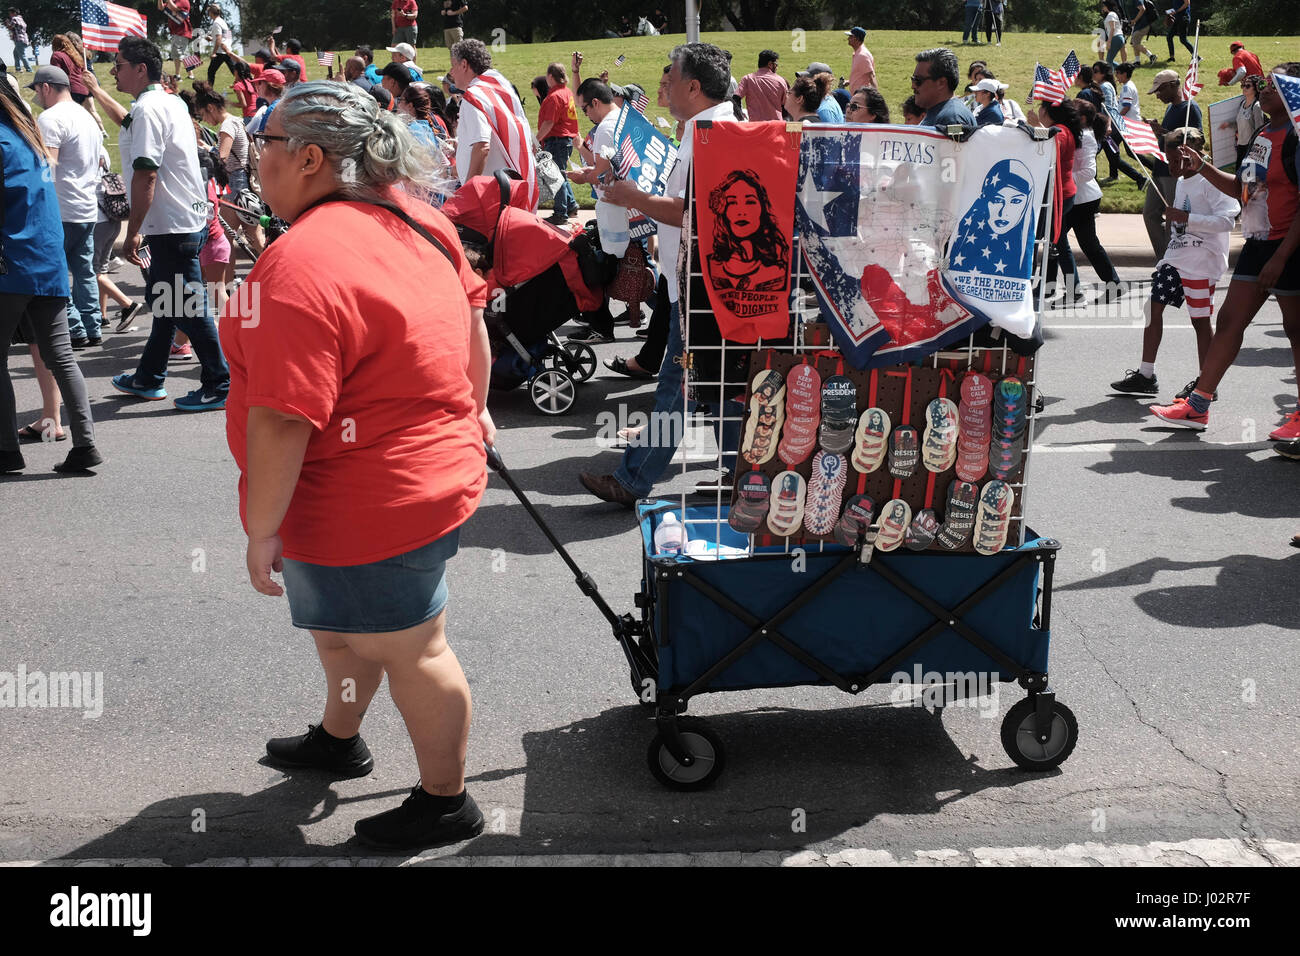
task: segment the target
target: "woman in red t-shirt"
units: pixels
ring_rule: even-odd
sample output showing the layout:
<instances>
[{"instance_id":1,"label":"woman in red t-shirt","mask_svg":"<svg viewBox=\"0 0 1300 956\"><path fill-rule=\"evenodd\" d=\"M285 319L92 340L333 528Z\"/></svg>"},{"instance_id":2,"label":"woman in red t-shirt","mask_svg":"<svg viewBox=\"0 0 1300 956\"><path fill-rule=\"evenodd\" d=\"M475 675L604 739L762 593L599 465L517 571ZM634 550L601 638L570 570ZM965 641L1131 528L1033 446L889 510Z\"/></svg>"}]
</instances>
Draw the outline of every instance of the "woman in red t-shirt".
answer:
<instances>
[{"instance_id":1,"label":"woman in red t-shirt","mask_svg":"<svg viewBox=\"0 0 1300 956\"><path fill-rule=\"evenodd\" d=\"M1168 424L1202 431L1208 426L1210 405L1221 381L1239 353L1246 328L1271 296L1277 299L1295 368L1300 376L1300 187L1300 151L1288 108L1272 74L1248 78L1256 86L1258 101L1269 122L1257 132L1235 174L1221 171L1184 145L1178 148L1183 160L1221 192L1233 197L1244 196L1241 225L1245 239L1205 359L1191 393L1167 406L1151 406L1153 415ZM1300 439L1300 404L1268 437L1273 441L1290 442ZM1274 70L1300 78L1300 65L1287 64Z\"/></svg>"},{"instance_id":2,"label":"woman in red t-shirt","mask_svg":"<svg viewBox=\"0 0 1300 956\"><path fill-rule=\"evenodd\" d=\"M1056 292L1055 288L1058 268L1073 276L1077 273L1065 223L1073 207L1077 189L1074 177L1074 158L1076 149L1082 145L1083 122L1077 106L1073 101L1066 100L1059 104L1052 104L1042 100L1036 115L1038 125L1050 128L1056 144L1058 159L1056 175L1063 197L1061 216L1062 226L1049 254L1046 282L1048 298L1054 302L1073 305L1082 303L1086 299L1072 290Z\"/></svg>"},{"instance_id":3,"label":"woman in red t-shirt","mask_svg":"<svg viewBox=\"0 0 1300 956\"><path fill-rule=\"evenodd\" d=\"M444 633L445 563L457 550L459 526L475 511L486 484L484 443L494 436L486 401L491 352L482 316L486 287L468 266L454 229L442 214L399 189L427 177L437 161L396 116L351 84L317 82L298 85L281 99L259 139L264 198L293 227L267 250L222 314L220 332L232 375L227 407L227 440L240 470L240 512L248 535L247 566L254 588L267 595L287 593L294 625L311 631L331 689L353 680L354 695L329 694L322 721L304 736L271 740L266 750L278 766L321 768L346 777L368 774L374 764L359 734L361 719L385 672L415 748L422 781L401 806L355 824L359 837L378 846L409 849L465 839L481 831L484 817L464 790L464 765L471 705L468 684ZM284 572L284 590L269 577L272 570Z\"/></svg>"}]
</instances>

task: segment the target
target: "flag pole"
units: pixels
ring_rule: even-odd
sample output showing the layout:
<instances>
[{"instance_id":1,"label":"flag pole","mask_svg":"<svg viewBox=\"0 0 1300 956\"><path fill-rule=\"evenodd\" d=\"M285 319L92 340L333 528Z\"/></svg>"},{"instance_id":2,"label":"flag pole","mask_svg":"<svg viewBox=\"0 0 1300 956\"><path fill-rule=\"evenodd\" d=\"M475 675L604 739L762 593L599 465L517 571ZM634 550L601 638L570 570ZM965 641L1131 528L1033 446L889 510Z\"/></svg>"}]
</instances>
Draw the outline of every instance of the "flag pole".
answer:
<instances>
[{"instance_id":1,"label":"flag pole","mask_svg":"<svg viewBox=\"0 0 1300 956\"><path fill-rule=\"evenodd\" d=\"M1199 84L1199 30L1201 22L1198 18L1196 23L1193 56L1192 66L1197 70ZM1184 130L1188 128L1190 124L1190 115L1191 107L1194 95L1187 95L1187 106ZM1186 145L1187 135L1184 131L1183 138L1183 145Z\"/></svg>"},{"instance_id":2,"label":"flag pole","mask_svg":"<svg viewBox=\"0 0 1300 956\"><path fill-rule=\"evenodd\" d=\"M1149 189L1154 190L1155 193L1166 206L1170 205L1158 188L1145 162L1142 162L1140 155L1138 160L1144 175ZM1112 126L1116 126L1121 139L1127 147L1129 145L1125 137L1125 130L1112 122ZM1135 156L1139 155L1129 146L1130 152Z\"/></svg>"}]
</instances>

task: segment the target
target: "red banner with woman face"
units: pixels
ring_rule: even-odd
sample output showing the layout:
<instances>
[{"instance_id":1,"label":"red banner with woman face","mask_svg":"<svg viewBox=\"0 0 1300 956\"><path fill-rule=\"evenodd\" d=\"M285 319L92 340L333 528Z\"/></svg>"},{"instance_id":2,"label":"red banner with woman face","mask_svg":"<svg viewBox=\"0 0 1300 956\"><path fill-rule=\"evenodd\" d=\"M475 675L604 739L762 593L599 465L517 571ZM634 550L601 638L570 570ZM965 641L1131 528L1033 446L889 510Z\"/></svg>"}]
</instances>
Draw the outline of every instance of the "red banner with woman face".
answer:
<instances>
[{"instance_id":1,"label":"red banner with woman face","mask_svg":"<svg viewBox=\"0 0 1300 956\"><path fill-rule=\"evenodd\" d=\"M786 336L789 323L791 247L801 131L787 132L787 124L778 121L745 123L717 121L695 126L694 160L696 227L707 292L721 334L727 340L744 343Z\"/></svg>"}]
</instances>

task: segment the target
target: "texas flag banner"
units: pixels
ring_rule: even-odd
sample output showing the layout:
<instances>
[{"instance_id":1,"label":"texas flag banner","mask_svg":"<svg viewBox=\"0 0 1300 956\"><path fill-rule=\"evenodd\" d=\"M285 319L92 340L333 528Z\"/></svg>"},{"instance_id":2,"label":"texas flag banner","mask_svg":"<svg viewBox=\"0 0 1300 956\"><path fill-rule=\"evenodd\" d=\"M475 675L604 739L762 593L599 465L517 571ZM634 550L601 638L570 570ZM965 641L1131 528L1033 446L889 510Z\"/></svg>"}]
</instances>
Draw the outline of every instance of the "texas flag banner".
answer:
<instances>
[{"instance_id":1,"label":"texas flag banner","mask_svg":"<svg viewBox=\"0 0 1300 956\"><path fill-rule=\"evenodd\" d=\"M656 130L645 116L625 103L618 116L614 131L614 141L617 152L615 160L622 176L633 179L642 190L653 195L663 195L666 186L668 175L676 159L677 149L668 139ZM629 234L633 240L656 232L655 223L643 216L639 216L629 221Z\"/></svg>"},{"instance_id":2,"label":"texas flag banner","mask_svg":"<svg viewBox=\"0 0 1300 956\"><path fill-rule=\"evenodd\" d=\"M788 332L790 313L790 274L795 195L801 128L789 133L783 121L745 123L700 121L694 124L694 177L696 225L706 289L721 335L732 342L755 343L761 338L783 338Z\"/></svg>"},{"instance_id":3,"label":"texas flag banner","mask_svg":"<svg viewBox=\"0 0 1300 956\"><path fill-rule=\"evenodd\" d=\"M856 369L878 367L920 359L990 323L1024 338L1032 332L1035 320L1031 288L1036 217L1055 155L1016 128L982 126L961 146L936 131L913 127L812 125L803 130L796 215L805 259L822 309L841 352Z\"/></svg>"}]
</instances>

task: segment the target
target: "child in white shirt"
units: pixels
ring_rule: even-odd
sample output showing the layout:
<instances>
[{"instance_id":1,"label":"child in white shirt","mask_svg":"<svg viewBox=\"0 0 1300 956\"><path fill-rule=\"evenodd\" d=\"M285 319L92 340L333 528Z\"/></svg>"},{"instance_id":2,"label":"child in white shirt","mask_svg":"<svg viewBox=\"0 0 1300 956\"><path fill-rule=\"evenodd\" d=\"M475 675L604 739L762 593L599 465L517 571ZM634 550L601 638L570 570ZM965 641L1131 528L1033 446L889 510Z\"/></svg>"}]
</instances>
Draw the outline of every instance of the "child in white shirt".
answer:
<instances>
[{"instance_id":1,"label":"child in white shirt","mask_svg":"<svg viewBox=\"0 0 1300 956\"><path fill-rule=\"evenodd\" d=\"M1141 366L1111 387L1115 391L1130 394L1157 395L1157 383L1154 364L1163 333L1163 314L1166 306L1179 307L1185 303L1197 340L1198 366L1204 361L1209 348L1215 286L1228 264L1229 236L1240 208L1237 200L1221 192L1203 178L1195 177L1196 165L1180 161L1177 146L1184 142L1206 159L1202 132L1189 127L1165 135L1164 146L1176 185L1172 204L1164 211L1171 235L1166 255L1157 263L1152 279L1152 294L1146 308L1147 322L1143 338L1143 350ZM1196 383L1194 379L1183 391L1189 395Z\"/></svg>"}]
</instances>

